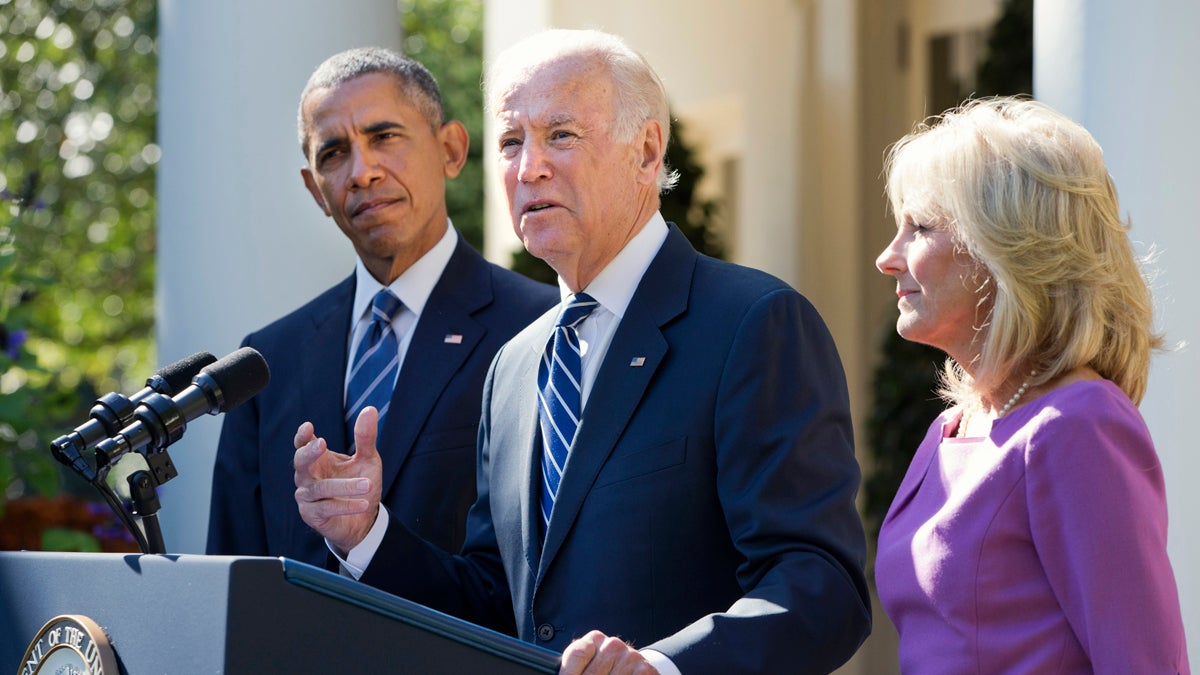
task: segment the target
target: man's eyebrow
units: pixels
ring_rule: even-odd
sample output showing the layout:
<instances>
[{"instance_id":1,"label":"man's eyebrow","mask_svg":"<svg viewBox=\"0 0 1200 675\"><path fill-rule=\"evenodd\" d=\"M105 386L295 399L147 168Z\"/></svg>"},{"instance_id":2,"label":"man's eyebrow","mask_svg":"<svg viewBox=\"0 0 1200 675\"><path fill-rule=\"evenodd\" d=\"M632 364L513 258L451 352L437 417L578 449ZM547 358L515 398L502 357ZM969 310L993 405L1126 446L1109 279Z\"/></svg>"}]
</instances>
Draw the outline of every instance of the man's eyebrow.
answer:
<instances>
[{"instance_id":1,"label":"man's eyebrow","mask_svg":"<svg viewBox=\"0 0 1200 675\"><path fill-rule=\"evenodd\" d=\"M558 113L546 118L544 122L544 126L551 127L574 123L575 121L575 117L568 113Z\"/></svg>"},{"instance_id":2,"label":"man's eyebrow","mask_svg":"<svg viewBox=\"0 0 1200 675\"><path fill-rule=\"evenodd\" d=\"M369 134L390 130L402 130L406 128L405 125L399 122L388 120L385 120L373 123L364 128L364 131Z\"/></svg>"},{"instance_id":3,"label":"man's eyebrow","mask_svg":"<svg viewBox=\"0 0 1200 675\"><path fill-rule=\"evenodd\" d=\"M344 136L336 136L327 139L320 144L315 150L314 157L319 157L330 149L344 144L346 140Z\"/></svg>"},{"instance_id":4,"label":"man's eyebrow","mask_svg":"<svg viewBox=\"0 0 1200 675\"><path fill-rule=\"evenodd\" d=\"M402 130L406 128L405 125L399 122L388 120L385 120L373 123L364 128L363 132L367 134L373 134L390 130ZM338 135L327 139L316 148L315 156L319 156L328 149L342 145L346 142L346 137Z\"/></svg>"}]
</instances>

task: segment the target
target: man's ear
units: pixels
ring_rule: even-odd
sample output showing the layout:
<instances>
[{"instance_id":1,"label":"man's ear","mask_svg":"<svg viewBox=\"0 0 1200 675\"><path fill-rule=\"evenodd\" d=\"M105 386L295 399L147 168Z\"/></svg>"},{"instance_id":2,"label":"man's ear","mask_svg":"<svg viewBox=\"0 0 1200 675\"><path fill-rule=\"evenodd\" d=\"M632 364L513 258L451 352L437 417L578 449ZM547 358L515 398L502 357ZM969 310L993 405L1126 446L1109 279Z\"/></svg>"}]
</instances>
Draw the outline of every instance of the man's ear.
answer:
<instances>
[{"instance_id":1,"label":"man's ear","mask_svg":"<svg viewBox=\"0 0 1200 675\"><path fill-rule=\"evenodd\" d=\"M664 160L664 134L661 123L656 119L648 119L643 125L638 138L639 181L652 185L656 183L658 174Z\"/></svg>"},{"instance_id":2,"label":"man's ear","mask_svg":"<svg viewBox=\"0 0 1200 675\"><path fill-rule=\"evenodd\" d=\"M443 149L445 161L445 174L447 178L455 178L460 172L465 163L469 147L469 135L463 124L456 120L451 120L442 125L437 134L440 143Z\"/></svg>"},{"instance_id":3,"label":"man's ear","mask_svg":"<svg viewBox=\"0 0 1200 675\"><path fill-rule=\"evenodd\" d=\"M312 174L311 169L307 167L302 167L301 172L305 186L323 212L328 216L332 216L330 212Z\"/></svg>"}]
</instances>

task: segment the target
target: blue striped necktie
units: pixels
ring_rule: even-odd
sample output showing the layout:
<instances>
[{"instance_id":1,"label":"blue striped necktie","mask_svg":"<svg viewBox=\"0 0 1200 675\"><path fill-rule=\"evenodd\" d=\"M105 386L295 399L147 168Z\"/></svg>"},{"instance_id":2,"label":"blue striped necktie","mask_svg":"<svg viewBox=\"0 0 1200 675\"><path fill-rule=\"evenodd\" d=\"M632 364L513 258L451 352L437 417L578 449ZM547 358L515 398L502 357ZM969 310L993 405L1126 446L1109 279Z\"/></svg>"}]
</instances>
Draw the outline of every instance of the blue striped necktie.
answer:
<instances>
[{"instance_id":1,"label":"blue striped necktie","mask_svg":"<svg viewBox=\"0 0 1200 675\"><path fill-rule=\"evenodd\" d=\"M375 295L371 310L371 323L359 343L352 365L347 387L345 420L349 442L348 452L353 453L354 441L353 430L355 421L362 409L367 406L374 406L379 412L380 429L384 417L388 410L399 367L398 340L392 328L392 320L402 308L402 302L386 287Z\"/></svg>"},{"instance_id":2,"label":"blue striped necktie","mask_svg":"<svg viewBox=\"0 0 1200 675\"><path fill-rule=\"evenodd\" d=\"M570 298L560 314L553 334L547 344L538 373L539 401L539 416L543 446L542 466L543 482L541 509L544 524L548 524L568 455L574 441L581 415L581 351L577 326L600 305L587 294L579 293Z\"/></svg>"}]
</instances>

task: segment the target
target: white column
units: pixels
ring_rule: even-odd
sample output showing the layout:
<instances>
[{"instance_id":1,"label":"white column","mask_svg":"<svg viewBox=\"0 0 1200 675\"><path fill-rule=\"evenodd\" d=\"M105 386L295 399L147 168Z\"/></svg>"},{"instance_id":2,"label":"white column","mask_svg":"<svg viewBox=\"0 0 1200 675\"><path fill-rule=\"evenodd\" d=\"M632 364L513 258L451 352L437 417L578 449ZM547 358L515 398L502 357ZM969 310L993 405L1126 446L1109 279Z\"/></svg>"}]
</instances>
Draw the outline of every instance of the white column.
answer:
<instances>
[{"instance_id":1,"label":"white column","mask_svg":"<svg viewBox=\"0 0 1200 675\"><path fill-rule=\"evenodd\" d=\"M1169 345L1187 344L1181 349L1154 358L1148 393L1141 407L1154 438L1166 475L1170 524L1168 548L1179 587L1193 670L1200 666L1200 492L1195 487L1200 467L1192 419L1200 399L1200 300L1196 283L1188 281L1200 243L1194 199L1200 180L1200 141L1193 118L1200 105L1196 74L1200 69L1200 4L1193 0L1163 0L1136 4L1122 0L1063 0L1035 3L1035 96L1084 124L1100 142L1119 192L1123 211L1132 219L1132 237L1145 252L1152 247L1160 253L1152 269L1158 272L1154 285L1158 326L1165 331Z\"/></svg>"},{"instance_id":2,"label":"white column","mask_svg":"<svg viewBox=\"0 0 1200 675\"><path fill-rule=\"evenodd\" d=\"M220 357L235 349L245 334L290 311L353 270L353 251L334 223L323 216L305 189L298 171L304 162L295 131L298 97L311 71L329 55L346 48L371 45L399 47L400 33L397 3L380 0L297 0L285 4L266 0L160 1L159 138L164 154L158 169L158 264L156 302L158 361L165 364L202 349ZM164 486L160 516L168 552L203 552L206 536L212 467L221 418L203 417L188 425L186 436L169 449L180 476ZM291 439L278 439L286 449Z\"/></svg>"},{"instance_id":3,"label":"white column","mask_svg":"<svg viewBox=\"0 0 1200 675\"><path fill-rule=\"evenodd\" d=\"M839 347L851 389L854 420L866 420L866 390L854 385L866 382L864 365L856 358L863 336L862 313L858 303L869 258L864 258L859 147L861 140L859 77L859 2L842 0L807 0L804 4L802 47L793 58L798 65L793 75L798 85L793 125L799 132L792 146L797 154L798 174L791 177L799 198L789 208L798 215L796 223L783 223L795 232L796 240L783 250L793 262L792 282L818 308ZM762 196L767 202L780 198L785 181L772 182L765 175L762 182L772 188ZM773 246L774 233L760 241L761 247ZM775 134L765 133L757 135L769 141ZM758 152L769 156L770 150L764 145Z\"/></svg>"},{"instance_id":4,"label":"white column","mask_svg":"<svg viewBox=\"0 0 1200 675\"><path fill-rule=\"evenodd\" d=\"M728 58L737 69L731 75L739 90L739 121L744 123L738 138L743 149L739 164L737 231L735 235L736 262L769 272L811 297L810 289L803 286L798 255L804 244L800 190L804 169L796 156L805 148L802 92L813 45L806 41L804 2L731 3L725 10L733 16L721 17L738 23L737 41L722 42L720 26L708 26L715 36L711 42L690 45L698 53L717 62ZM678 70L686 71L687 63L676 63Z\"/></svg>"}]
</instances>

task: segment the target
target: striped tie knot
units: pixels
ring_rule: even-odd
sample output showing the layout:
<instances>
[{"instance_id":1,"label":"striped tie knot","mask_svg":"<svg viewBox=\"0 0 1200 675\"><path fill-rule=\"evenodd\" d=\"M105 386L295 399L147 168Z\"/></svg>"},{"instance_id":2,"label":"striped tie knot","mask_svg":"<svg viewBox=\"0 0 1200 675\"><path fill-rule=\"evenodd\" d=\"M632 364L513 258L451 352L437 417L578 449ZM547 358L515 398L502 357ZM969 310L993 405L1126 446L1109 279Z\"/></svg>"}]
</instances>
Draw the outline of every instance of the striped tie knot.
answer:
<instances>
[{"instance_id":1,"label":"striped tie knot","mask_svg":"<svg viewBox=\"0 0 1200 675\"><path fill-rule=\"evenodd\" d=\"M568 328L575 330L580 323L598 307L599 303L586 293L574 294L560 314L556 323L556 328Z\"/></svg>"},{"instance_id":2,"label":"striped tie knot","mask_svg":"<svg viewBox=\"0 0 1200 675\"><path fill-rule=\"evenodd\" d=\"M392 322L403 306L402 302L387 288L378 292L371 303L371 322L359 343L352 364L347 387L345 420L349 444L352 452L354 422L363 408L373 405L379 412L380 425L390 406L390 401L399 367L398 340L392 328Z\"/></svg>"},{"instance_id":3,"label":"striped tie knot","mask_svg":"<svg viewBox=\"0 0 1200 675\"><path fill-rule=\"evenodd\" d=\"M389 326L403 306L402 302L399 299L390 289L385 288L379 291L374 298L372 302L372 321L375 326Z\"/></svg>"},{"instance_id":4,"label":"striped tie knot","mask_svg":"<svg viewBox=\"0 0 1200 675\"><path fill-rule=\"evenodd\" d=\"M543 487L541 504L543 520L548 524L563 472L580 422L581 412L581 348L578 333L578 325L598 307L599 303L585 293L579 293L570 298L557 319L555 329L548 342L538 373L539 401L539 419L543 444Z\"/></svg>"}]
</instances>

